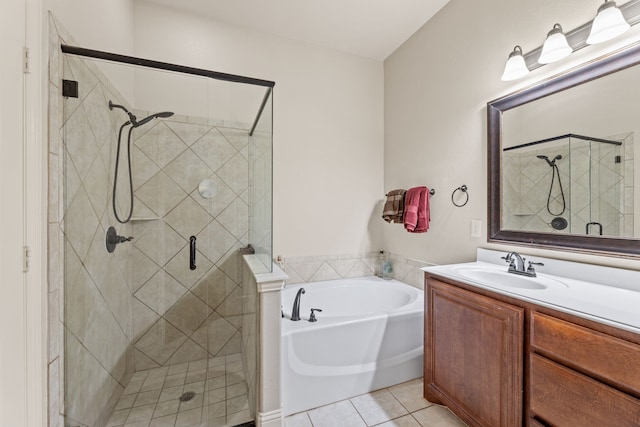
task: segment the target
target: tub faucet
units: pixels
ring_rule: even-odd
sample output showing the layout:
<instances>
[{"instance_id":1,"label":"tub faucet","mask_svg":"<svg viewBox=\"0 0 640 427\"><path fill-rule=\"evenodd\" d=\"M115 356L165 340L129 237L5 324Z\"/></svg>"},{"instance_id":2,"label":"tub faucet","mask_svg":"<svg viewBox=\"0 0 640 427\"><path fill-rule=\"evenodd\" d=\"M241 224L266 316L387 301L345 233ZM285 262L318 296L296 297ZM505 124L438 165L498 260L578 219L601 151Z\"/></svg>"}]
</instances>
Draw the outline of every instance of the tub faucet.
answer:
<instances>
[{"instance_id":1,"label":"tub faucet","mask_svg":"<svg viewBox=\"0 0 640 427\"><path fill-rule=\"evenodd\" d=\"M304 288L300 288L297 293L294 302L292 310L291 319L293 321L297 321L301 320L300 315L300 303L301 295L305 293L305 292Z\"/></svg>"}]
</instances>

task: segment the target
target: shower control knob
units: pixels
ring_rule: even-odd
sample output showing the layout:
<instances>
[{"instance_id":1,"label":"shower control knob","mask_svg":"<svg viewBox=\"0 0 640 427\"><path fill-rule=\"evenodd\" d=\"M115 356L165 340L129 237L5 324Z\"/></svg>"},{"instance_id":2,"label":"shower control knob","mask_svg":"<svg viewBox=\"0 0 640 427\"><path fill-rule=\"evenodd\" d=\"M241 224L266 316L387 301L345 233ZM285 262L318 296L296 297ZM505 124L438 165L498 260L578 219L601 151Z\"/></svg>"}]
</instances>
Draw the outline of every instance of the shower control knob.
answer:
<instances>
[{"instance_id":1,"label":"shower control knob","mask_svg":"<svg viewBox=\"0 0 640 427\"><path fill-rule=\"evenodd\" d=\"M318 312L322 312L322 309L312 308L311 311L309 319L309 322L316 322L317 320L315 314L316 310Z\"/></svg>"},{"instance_id":2,"label":"shower control knob","mask_svg":"<svg viewBox=\"0 0 640 427\"><path fill-rule=\"evenodd\" d=\"M106 234L106 248L109 253L113 253L116 247L116 245L122 243L133 240L133 236L126 237L118 235L114 227L109 227Z\"/></svg>"}]
</instances>

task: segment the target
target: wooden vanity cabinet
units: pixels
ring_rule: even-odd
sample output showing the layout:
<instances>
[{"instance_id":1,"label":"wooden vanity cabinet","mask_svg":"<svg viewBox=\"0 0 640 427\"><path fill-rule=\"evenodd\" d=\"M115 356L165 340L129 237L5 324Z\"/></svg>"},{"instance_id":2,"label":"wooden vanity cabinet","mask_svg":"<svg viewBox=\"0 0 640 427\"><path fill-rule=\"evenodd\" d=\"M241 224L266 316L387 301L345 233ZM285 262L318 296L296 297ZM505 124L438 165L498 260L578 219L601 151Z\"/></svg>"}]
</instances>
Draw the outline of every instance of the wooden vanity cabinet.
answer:
<instances>
[{"instance_id":1,"label":"wooden vanity cabinet","mask_svg":"<svg viewBox=\"0 0 640 427\"><path fill-rule=\"evenodd\" d=\"M530 316L529 399L530 418L543 425L556 426L581 426L590 425L623 427L640 426L640 345L537 312L531 311Z\"/></svg>"},{"instance_id":2,"label":"wooden vanity cabinet","mask_svg":"<svg viewBox=\"0 0 640 427\"><path fill-rule=\"evenodd\" d=\"M428 284L428 294L425 299L425 396L428 400L446 405L470 426L509 427L522 425L522 386L524 309L483 296L431 278Z\"/></svg>"},{"instance_id":3,"label":"wooden vanity cabinet","mask_svg":"<svg viewBox=\"0 0 640 427\"><path fill-rule=\"evenodd\" d=\"M640 335L596 322L427 273L425 277L425 369L424 373L425 399L446 405L470 426L503 427L569 427L600 426L623 427L640 426Z\"/></svg>"}]
</instances>

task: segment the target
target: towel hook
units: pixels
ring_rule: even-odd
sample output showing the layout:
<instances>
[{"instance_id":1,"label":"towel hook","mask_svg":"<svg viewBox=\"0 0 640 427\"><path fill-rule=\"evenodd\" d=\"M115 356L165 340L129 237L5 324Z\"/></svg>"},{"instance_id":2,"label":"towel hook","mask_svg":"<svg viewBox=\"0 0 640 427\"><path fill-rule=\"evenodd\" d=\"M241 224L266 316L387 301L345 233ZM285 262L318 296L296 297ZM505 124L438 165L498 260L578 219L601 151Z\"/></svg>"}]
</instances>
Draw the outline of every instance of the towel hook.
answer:
<instances>
[{"instance_id":1,"label":"towel hook","mask_svg":"<svg viewBox=\"0 0 640 427\"><path fill-rule=\"evenodd\" d=\"M469 194L467 191L467 187L466 185L462 185L454 190L452 193L451 199L453 204L457 207L462 207L466 205L469 200ZM454 199L455 195L457 191L460 191L466 195L466 198L463 204L457 204Z\"/></svg>"}]
</instances>

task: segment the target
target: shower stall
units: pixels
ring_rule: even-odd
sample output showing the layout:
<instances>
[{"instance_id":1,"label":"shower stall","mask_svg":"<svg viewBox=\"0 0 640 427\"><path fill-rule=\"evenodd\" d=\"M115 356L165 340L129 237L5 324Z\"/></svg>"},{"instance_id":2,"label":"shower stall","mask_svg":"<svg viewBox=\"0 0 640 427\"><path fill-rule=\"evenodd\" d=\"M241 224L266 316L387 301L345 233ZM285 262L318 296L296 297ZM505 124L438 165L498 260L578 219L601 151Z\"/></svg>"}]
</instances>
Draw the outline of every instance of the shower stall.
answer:
<instances>
[{"instance_id":1,"label":"shower stall","mask_svg":"<svg viewBox=\"0 0 640 427\"><path fill-rule=\"evenodd\" d=\"M634 237L633 208L633 176L628 176L633 169L632 134L611 138L601 138L572 134L568 134L504 148L502 156L503 168L503 202L502 222L505 229L536 232L581 234Z\"/></svg>"},{"instance_id":2,"label":"shower stall","mask_svg":"<svg viewBox=\"0 0 640 427\"><path fill-rule=\"evenodd\" d=\"M50 350L61 355L58 376L62 398L58 404L66 427L135 425L170 426L222 426L251 425L256 410L255 393L248 389L248 373L256 372L256 343L243 338L242 327L247 308L243 302L241 249L253 251L264 261L264 273L271 269L272 117L273 82L71 47L70 37L54 22L58 48L51 51L50 66L58 74L50 77L50 106L51 162L50 182L58 180L56 208L49 218L50 234L58 236L61 248L57 262L61 265L60 310L61 347Z\"/></svg>"}]
</instances>

